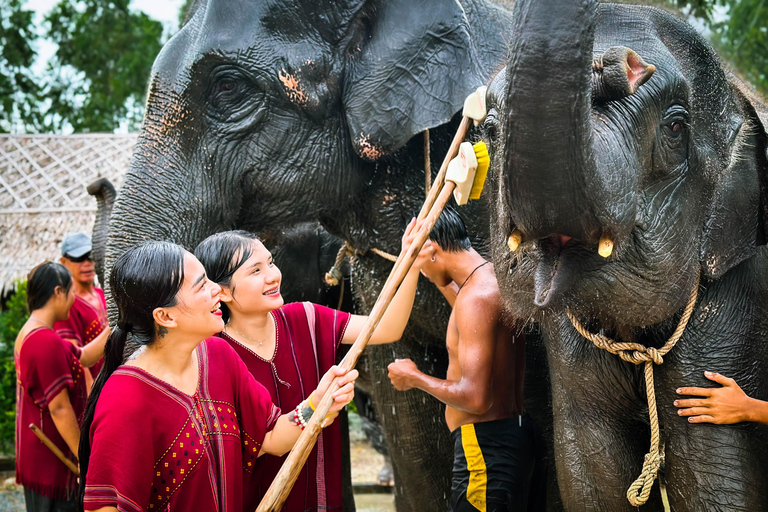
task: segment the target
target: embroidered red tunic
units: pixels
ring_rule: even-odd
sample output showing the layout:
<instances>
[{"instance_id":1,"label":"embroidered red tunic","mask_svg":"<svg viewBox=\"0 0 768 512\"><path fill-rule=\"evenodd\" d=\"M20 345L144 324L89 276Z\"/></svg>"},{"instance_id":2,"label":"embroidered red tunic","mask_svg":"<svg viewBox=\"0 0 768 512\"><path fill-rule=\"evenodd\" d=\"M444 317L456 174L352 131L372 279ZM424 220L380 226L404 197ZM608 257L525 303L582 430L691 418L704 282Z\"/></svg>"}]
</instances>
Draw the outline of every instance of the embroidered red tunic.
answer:
<instances>
[{"instance_id":1,"label":"embroidered red tunic","mask_svg":"<svg viewBox=\"0 0 768 512\"><path fill-rule=\"evenodd\" d=\"M239 512L243 511L242 490L244 479L251 474L266 433L272 429L280 414L262 385L256 382L226 342L213 337L200 344L197 350L199 370L198 388L192 397L136 367L123 365L107 381L99 399L90 433L92 450L87 474L84 504L85 510L95 510L109 505L122 512L188 510L200 511Z\"/></svg>"},{"instance_id":2,"label":"embroidered red tunic","mask_svg":"<svg viewBox=\"0 0 768 512\"><path fill-rule=\"evenodd\" d=\"M95 292L101 299L101 309L96 308L88 302L77 295L70 311L68 320L56 322L54 328L59 336L67 340L76 340L81 348L92 341L101 333L108 324L108 320L106 312L106 303L103 291L99 288L94 288ZM103 358L90 367L91 375L95 378L103 365Z\"/></svg>"},{"instance_id":3,"label":"embroidered red tunic","mask_svg":"<svg viewBox=\"0 0 768 512\"><path fill-rule=\"evenodd\" d=\"M337 350L349 322L350 314L310 303L291 303L271 312L275 321L277 341L272 359L267 361L223 332L221 337L228 341L242 359L253 376L266 387L275 403L284 411L292 410L317 387L320 378L336 361ZM339 422L335 421L331 426L324 430L309 457L282 509L285 512L342 509L342 496L341 430ZM265 455L259 459L251 481L245 488L245 511L255 510L286 458Z\"/></svg>"},{"instance_id":4,"label":"embroidered red tunic","mask_svg":"<svg viewBox=\"0 0 768 512\"><path fill-rule=\"evenodd\" d=\"M16 482L50 499L61 500L74 498L77 485L75 476L37 437L28 427L34 423L69 459L76 460L52 420L48 405L62 390L66 389L76 417L81 418L87 398L84 370L79 361L80 349L62 339L51 329L39 328L28 333L15 357L17 380L16 453Z\"/></svg>"}]
</instances>

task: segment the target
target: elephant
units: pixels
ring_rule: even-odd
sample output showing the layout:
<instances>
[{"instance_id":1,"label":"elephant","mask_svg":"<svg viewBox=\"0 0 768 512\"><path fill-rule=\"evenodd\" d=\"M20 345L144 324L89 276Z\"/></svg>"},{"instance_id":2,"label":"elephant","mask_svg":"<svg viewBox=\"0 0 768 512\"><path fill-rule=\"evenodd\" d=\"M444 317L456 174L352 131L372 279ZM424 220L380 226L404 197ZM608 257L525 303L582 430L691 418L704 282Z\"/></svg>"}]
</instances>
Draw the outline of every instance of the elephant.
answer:
<instances>
[{"instance_id":1,"label":"elephant","mask_svg":"<svg viewBox=\"0 0 768 512\"><path fill-rule=\"evenodd\" d=\"M491 154L492 198L495 218L490 228L493 260L505 307L512 316L534 320L541 331L549 368L557 481L565 511L631 511L626 490L640 473L651 435L644 364L628 362L602 349L583 335L600 332L612 340L637 344L645 359L653 359L653 381L664 457L661 475L672 511L768 511L768 430L760 424L712 425L692 424L679 417L673 403L679 386L711 387L702 372L716 371L736 379L750 396L768 399L768 135L768 110L762 100L727 70L712 49L688 23L652 7L599 3L595 0L518 0L513 11L512 38L507 65L492 79L487 94L488 115L482 127ZM643 510L663 510L660 494L655 486ZM678 326L685 327L676 345L663 356L662 348ZM693 307L688 323L683 322L687 303Z\"/></svg>"},{"instance_id":2,"label":"elephant","mask_svg":"<svg viewBox=\"0 0 768 512\"><path fill-rule=\"evenodd\" d=\"M504 66L511 12L484 0L311 0L198 0L192 7L185 25L166 43L153 65L143 123L127 176L115 202L106 237L105 269L128 247L148 239L172 240L190 249L211 233L230 229L279 230L304 222L319 222L325 230L348 243L355 250L350 277L358 312L369 312L393 264L369 251L374 248L391 253L399 251L401 232L423 202L425 177L436 173L438 157L425 166L425 155L445 155L457 126L464 98ZM382 424L393 463L397 510L444 511L450 492L451 444L439 402L418 392L398 393L388 382L385 366L395 358L410 358L431 375L444 376L447 365L444 338L449 309L433 286L421 282L409 326L400 343L370 348L360 366L369 373L376 414ZM488 205L480 202L463 212L479 251L489 255Z\"/></svg>"}]
</instances>

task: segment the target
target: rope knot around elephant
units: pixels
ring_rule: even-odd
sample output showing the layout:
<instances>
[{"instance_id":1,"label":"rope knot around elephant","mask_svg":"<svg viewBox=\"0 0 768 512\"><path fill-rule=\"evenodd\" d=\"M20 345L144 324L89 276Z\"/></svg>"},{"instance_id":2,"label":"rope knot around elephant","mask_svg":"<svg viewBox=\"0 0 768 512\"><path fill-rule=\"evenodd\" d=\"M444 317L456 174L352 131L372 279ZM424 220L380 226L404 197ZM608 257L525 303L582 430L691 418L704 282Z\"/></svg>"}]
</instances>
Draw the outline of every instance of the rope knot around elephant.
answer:
<instances>
[{"instance_id":1,"label":"rope knot around elephant","mask_svg":"<svg viewBox=\"0 0 768 512\"><path fill-rule=\"evenodd\" d=\"M688 324L697 300L700 280L700 271L699 271L683 313L673 334L661 348L647 347L641 344L632 342L618 342L602 334L590 333L570 311L566 309L566 314L574 327L583 337L591 341L595 346L618 356L623 360L635 364L645 364L644 371L651 432L651 440L649 453L645 454L643 466L640 476L631 484L627 491L627 500L634 506L639 506L647 502L654 481L664 459L663 449L660 450L660 433L653 375L653 364L663 365L663 357L677 344Z\"/></svg>"}]
</instances>

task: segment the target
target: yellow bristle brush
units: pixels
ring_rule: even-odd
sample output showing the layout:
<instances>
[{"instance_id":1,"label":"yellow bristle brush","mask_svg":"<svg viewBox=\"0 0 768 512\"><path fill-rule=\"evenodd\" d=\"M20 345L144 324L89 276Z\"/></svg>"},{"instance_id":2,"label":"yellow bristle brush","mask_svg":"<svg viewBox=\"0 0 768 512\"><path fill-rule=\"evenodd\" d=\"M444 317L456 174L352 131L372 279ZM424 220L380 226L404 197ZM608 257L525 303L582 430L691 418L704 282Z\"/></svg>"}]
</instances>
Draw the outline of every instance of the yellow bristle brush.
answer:
<instances>
[{"instance_id":1,"label":"yellow bristle brush","mask_svg":"<svg viewBox=\"0 0 768 512\"><path fill-rule=\"evenodd\" d=\"M457 156L450 162L446 174L445 180L455 182L454 197L458 205L465 205L469 199L479 199L486 179L490 161L486 145L482 142L478 142L473 146L470 142L465 142L460 145Z\"/></svg>"}]
</instances>

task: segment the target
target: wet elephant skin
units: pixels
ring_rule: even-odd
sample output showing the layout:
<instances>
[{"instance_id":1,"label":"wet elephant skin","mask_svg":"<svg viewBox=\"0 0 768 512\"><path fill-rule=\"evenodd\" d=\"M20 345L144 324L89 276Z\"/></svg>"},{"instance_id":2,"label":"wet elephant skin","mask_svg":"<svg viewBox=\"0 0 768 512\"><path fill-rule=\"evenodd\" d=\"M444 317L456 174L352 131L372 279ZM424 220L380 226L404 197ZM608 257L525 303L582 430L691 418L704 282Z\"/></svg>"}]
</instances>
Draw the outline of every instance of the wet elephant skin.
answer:
<instances>
[{"instance_id":1,"label":"wet elephant skin","mask_svg":"<svg viewBox=\"0 0 768 512\"><path fill-rule=\"evenodd\" d=\"M700 272L701 280L693 315L679 342L655 369L656 397L666 457L663 475L672 511L768 511L768 428L754 424L720 425L691 424L677 415L675 389L682 386L713 387L703 376L705 369L733 377L751 397L768 399L768 225L766 107L739 80L726 72L714 52L689 25L658 9L584 1L520 0L515 6L509 62L489 86L489 116L483 128L493 157L495 222L491 224L493 260L506 306L513 315L538 321L544 338L552 388L553 427L557 479L566 511L631 511L625 491L639 474L650 439L643 369L599 349L579 334L565 314L569 309L590 331L658 348L672 335ZM657 485L642 510L663 510ZM614 242L612 255L598 255L598 241L606 235ZM625 59L613 76L607 71L611 55ZM507 240L516 230L523 242L512 252Z\"/></svg>"},{"instance_id":2,"label":"wet elephant skin","mask_svg":"<svg viewBox=\"0 0 768 512\"><path fill-rule=\"evenodd\" d=\"M466 96L503 66L510 13L482 0L447 1L275 0L248 2L241 0L201 0L196 2L184 27L165 45L154 65L148 91L146 115L128 174L116 200L107 235L105 269L128 247L147 239L171 240L190 248L212 233L232 228L277 231L304 222L320 222L329 232L364 252L373 246L397 254L402 231L423 200L424 167L421 132L431 129L433 170L437 169L456 124L454 119ZM386 378L385 367L395 357L410 357L428 373L442 377L447 366L443 338L449 308L428 283L421 283L412 322L400 343L371 350L366 362L373 377L373 399L393 457L398 511L445 510L449 491L452 452L440 404L420 392L396 393ZM352 264L351 277L355 298L361 312L369 311L392 265L367 251ZM487 206L477 205L463 214L479 239L487 238Z\"/></svg>"}]
</instances>

